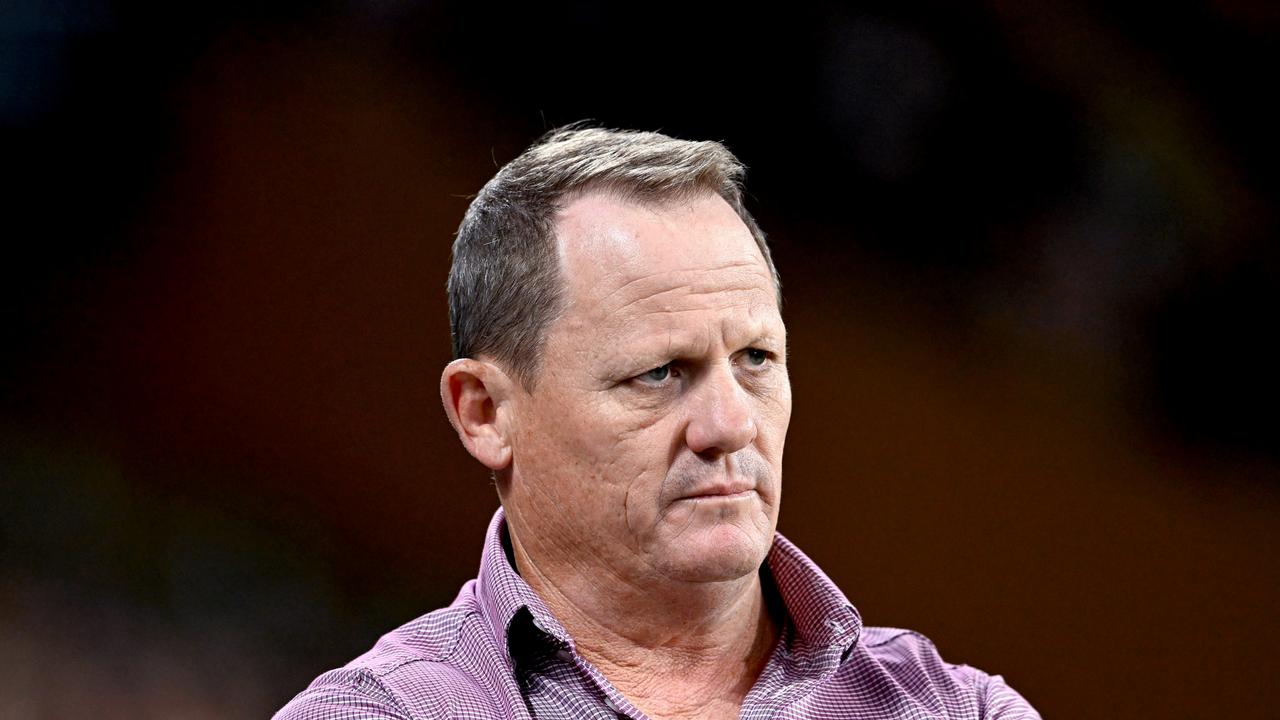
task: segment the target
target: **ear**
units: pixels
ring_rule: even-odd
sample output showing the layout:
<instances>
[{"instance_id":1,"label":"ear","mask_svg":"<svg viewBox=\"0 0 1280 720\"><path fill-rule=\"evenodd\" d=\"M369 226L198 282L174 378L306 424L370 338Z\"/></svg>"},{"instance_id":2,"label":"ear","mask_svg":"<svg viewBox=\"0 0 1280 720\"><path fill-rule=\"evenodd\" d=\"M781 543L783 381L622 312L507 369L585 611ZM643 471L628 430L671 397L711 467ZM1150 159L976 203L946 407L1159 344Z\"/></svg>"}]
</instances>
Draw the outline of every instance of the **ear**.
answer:
<instances>
[{"instance_id":1,"label":"ear","mask_svg":"<svg viewBox=\"0 0 1280 720\"><path fill-rule=\"evenodd\" d=\"M440 383L440 393L445 412L463 444L470 454L491 470L500 471L510 465L512 453L506 417L515 383L505 372L492 363L470 358L462 358L450 362L443 371Z\"/></svg>"}]
</instances>

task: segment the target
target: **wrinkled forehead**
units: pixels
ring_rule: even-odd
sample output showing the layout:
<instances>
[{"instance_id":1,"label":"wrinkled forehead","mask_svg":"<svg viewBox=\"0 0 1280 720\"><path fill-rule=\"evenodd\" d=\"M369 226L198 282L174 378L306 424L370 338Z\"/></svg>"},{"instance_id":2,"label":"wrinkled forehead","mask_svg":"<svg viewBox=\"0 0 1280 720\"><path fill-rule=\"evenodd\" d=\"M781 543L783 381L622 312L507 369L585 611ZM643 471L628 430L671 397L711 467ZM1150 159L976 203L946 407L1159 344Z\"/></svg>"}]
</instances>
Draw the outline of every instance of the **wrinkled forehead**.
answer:
<instances>
[{"instance_id":1,"label":"wrinkled forehead","mask_svg":"<svg viewBox=\"0 0 1280 720\"><path fill-rule=\"evenodd\" d=\"M573 200L560 213L555 229L569 313L598 320L688 309L700 299L716 304L739 305L759 311L756 306L776 307L776 293L769 270L751 232L728 203L715 194L657 204L639 204L602 193L592 193Z\"/></svg>"}]
</instances>

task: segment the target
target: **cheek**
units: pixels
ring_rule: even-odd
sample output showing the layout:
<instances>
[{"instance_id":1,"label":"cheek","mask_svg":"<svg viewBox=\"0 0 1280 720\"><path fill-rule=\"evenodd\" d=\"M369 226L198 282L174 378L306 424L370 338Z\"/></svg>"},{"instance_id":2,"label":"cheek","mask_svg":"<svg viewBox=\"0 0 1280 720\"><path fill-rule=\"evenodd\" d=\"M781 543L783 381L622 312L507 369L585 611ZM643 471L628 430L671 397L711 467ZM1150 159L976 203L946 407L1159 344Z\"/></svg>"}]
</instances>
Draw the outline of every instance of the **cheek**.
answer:
<instances>
[{"instance_id":1,"label":"cheek","mask_svg":"<svg viewBox=\"0 0 1280 720\"><path fill-rule=\"evenodd\" d=\"M760 420L759 432L763 436L764 442L770 452L780 456L791 417L792 401L789 384L784 383L774 392L765 397L761 398L757 416Z\"/></svg>"},{"instance_id":2,"label":"cheek","mask_svg":"<svg viewBox=\"0 0 1280 720\"><path fill-rule=\"evenodd\" d=\"M660 428L663 416L647 417L615 407L603 393L586 393L582 395L540 401L530 416L521 420L517 453L524 458L526 470L541 475L571 473L585 484L587 489L629 485L635 478L667 455L667 444Z\"/></svg>"},{"instance_id":3,"label":"cheek","mask_svg":"<svg viewBox=\"0 0 1280 720\"><path fill-rule=\"evenodd\" d=\"M630 547L631 543L623 538L644 536L659 523L664 487L673 457L678 421L672 414L641 419L636 413L618 412L601 403L543 404L539 404L539 412L522 423L516 461L525 482L526 501L542 515L561 515L563 522L581 529L570 533L574 543L584 541L582 532L598 538L610 537ZM570 506L575 510L568 518L556 511Z\"/></svg>"},{"instance_id":4,"label":"cheek","mask_svg":"<svg viewBox=\"0 0 1280 720\"><path fill-rule=\"evenodd\" d=\"M666 480L679 443L678 418L675 413L655 413L631 411L602 405L589 421L575 423L575 434L568 447L580 459L583 478L589 478L587 491L595 495L595 501L606 503L610 514L626 524L632 533L642 533L657 522Z\"/></svg>"},{"instance_id":5,"label":"cheek","mask_svg":"<svg viewBox=\"0 0 1280 720\"><path fill-rule=\"evenodd\" d=\"M626 502L630 512L648 506L658 494L672 460L672 418L662 417L655 421L637 422L635 417L624 414L611 415L581 429L581 451L584 457L591 458L591 469L602 486L627 494Z\"/></svg>"}]
</instances>

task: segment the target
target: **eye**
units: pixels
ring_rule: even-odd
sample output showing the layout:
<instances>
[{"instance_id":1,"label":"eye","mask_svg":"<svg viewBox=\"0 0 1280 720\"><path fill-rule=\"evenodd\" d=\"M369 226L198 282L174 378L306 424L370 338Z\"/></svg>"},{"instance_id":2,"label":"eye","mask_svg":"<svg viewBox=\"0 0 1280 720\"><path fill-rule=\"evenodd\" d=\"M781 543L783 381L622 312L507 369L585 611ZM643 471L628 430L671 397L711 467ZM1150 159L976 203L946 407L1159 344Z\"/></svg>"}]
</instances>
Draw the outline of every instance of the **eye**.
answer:
<instances>
[{"instance_id":1,"label":"eye","mask_svg":"<svg viewBox=\"0 0 1280 720\"><path fill-rule=\"evenodd\" d=\"M645 373L642 377L647 380L659 382L667 378L670 373L670 363L662 366L652 369Z\"/></svg>"},{"instance_id":2,"label":"eye","mask_svg":"<svg viewBox=\"0 0 1280 720\"><path fill-rule=\"evenodd\" d=\"M644 383L653 384L658 384L663 382L675 372L670 362L661 366L653 368L638 376L634 379Z\"/></svg>"},{"instance_id":3,"label":"eye","mask_svg":"<svg viewBox=\"0 0 1280 720\"><path fill-rule=\"evenodd\" d=\"M766 350L755 348L748 348L745 354L747 364L756 367L761 367L767 362L769 354Z\"/></svg>"}]
</instances>

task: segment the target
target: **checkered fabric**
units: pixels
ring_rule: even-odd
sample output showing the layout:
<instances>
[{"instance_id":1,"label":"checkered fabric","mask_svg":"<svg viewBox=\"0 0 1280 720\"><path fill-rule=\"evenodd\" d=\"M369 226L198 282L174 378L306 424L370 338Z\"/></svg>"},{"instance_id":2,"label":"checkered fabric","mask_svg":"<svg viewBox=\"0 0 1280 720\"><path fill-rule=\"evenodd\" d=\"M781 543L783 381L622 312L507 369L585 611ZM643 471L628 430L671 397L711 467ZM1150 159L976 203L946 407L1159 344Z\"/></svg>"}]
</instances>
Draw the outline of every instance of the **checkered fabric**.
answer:
<instances>
[{"instance_id":1,"label":"checkered fabric","mask_svg":"<svg viewBox=\"0 0 1280 720\"><path fill-rule=\"evenodd\" d=\"M549 720L643 720L646 716L575 650L574 640L512 566L502 509L498 509L488 530L478 577L466 583L451 606L431 612L382 637L371 650L344 667L323 674L276 714L275 720L436 719L535 718ZM989 675L969 666L944 663L928 638L908 630L863 626L859 614L827 576L789 541L777 534L762 572L767 585L773 584L787 611L781 639L740 709L741 719L896 719L1039 720L1039 714L998 676Z\"/></svg>"}]
</instances>

